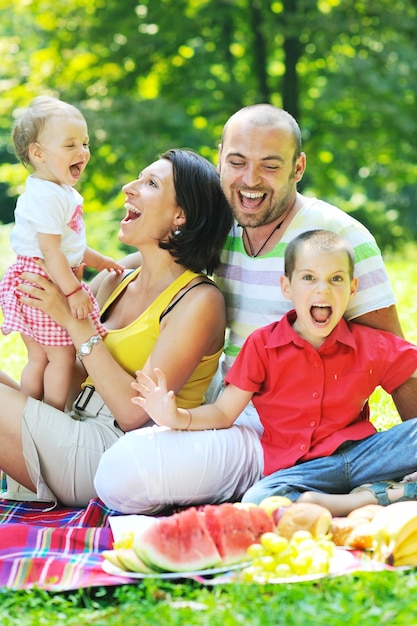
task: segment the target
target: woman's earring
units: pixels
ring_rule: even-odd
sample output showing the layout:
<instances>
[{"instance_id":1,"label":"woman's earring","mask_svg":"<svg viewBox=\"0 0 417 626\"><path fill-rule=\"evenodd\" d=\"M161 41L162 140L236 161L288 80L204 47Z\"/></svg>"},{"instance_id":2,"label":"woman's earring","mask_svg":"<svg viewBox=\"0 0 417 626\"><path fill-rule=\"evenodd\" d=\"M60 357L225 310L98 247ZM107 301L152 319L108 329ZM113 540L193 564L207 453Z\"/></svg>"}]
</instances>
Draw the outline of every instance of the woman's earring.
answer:
<instances>
[{"instance_id":1,"label":"woman's earring","mask_svg":"<svg viewBox=\"0 0 417 626\"><path fill-rule=\"evenodd\" d=\"M174 236L178 236L181 232L181 231L178 227L174 232Z\"/></svg>"}]
</instances>

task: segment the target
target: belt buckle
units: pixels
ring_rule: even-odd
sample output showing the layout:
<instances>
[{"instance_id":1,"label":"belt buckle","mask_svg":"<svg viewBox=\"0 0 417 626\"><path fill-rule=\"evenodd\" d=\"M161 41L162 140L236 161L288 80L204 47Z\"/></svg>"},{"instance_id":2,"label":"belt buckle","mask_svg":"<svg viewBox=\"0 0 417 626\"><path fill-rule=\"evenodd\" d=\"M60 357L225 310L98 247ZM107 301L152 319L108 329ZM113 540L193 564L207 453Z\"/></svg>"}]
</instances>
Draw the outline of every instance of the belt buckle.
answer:
<instances>
[{"instance_id":1,"label":"belt buckle","mask_svg":"<svg viewBox=\"0 0 417 626\"><path fill-rule=\"evenodd\" d=\"M95 390L94 386L87 384L82 391L75 401L74 408L81 411L84 411L88 405L92 396L93 396Z\"/></svg>"}]
</instances>

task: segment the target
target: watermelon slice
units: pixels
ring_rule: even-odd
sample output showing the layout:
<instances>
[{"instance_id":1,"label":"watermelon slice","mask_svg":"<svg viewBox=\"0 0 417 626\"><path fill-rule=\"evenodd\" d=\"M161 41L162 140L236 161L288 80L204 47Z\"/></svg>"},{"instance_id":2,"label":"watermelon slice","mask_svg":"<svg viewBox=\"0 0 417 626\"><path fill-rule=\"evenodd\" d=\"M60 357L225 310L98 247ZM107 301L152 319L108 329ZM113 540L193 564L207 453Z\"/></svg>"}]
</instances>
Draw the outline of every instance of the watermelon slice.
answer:
<instances>
[{"instance_id":1,"label":"watermelon slice","mask_svg":"<svg viewBox=\"0 0 417 626\"><path fill-rule=\"evenodd\" d=\"M221 565L221 558L215 544L204 523L204 517L193 507L171 516L160 518L145 531L134 544L134 549L138 557L151 568L164 572L184 572L215 567Z\"/></svg>"},{"instance_id":2,"label":"watermelon slice","mask_svg":"<svg viewBox=\"0 0 417 626\"><path fill-rule=\"evenodd\" d=\"M228 503L217 505L207 505L200 508L192 507L168 517L159 518L139 536L132 547L139 559L154 571L167 572L188 572L222 566L227 566L247 560L247 548L252 544L258 542L263 533L275 529L274 523L264 510L258 507L240 508Z\"/></svg>"},{"instance_id":3,"label":"watermelon slice","mask_svg":"<svg viewBox=\"0 0 417 626\"><path fill-rule=\"evenodd\" d=\"M213 539L220 554L224 565L230 565L241 562L247 559L247 549L251 544L256 543L264 532L273 530L273 522L262 509L254 508L255 514L251 514L251 509L245 509L239 508L231 504L226 503L219 505L206 505L202 510L207 528Z\"/></svg>"},{"instance_id":4,"label":"watermelon slice","mask_svg":"<svg viewBox=\"0 0 417 626\"><path fill-rule=\"evenodd\" d=\"M255 542L259 542L261 535L267 532L272 532L276 530L276 526L273 520L267 513L263 508L257 507L251 507L247 509L247 510L250 517L255 536Z\"/></svg>"}]
</instances>

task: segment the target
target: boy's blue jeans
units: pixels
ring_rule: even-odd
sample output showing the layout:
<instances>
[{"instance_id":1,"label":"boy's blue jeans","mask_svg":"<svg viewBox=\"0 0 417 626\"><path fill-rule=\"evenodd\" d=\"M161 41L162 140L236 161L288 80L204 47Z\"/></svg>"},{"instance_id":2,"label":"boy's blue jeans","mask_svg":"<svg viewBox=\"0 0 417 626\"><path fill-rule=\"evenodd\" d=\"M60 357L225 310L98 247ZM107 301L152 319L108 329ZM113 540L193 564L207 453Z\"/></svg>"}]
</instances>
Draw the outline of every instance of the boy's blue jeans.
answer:
<instances>
[{"instance_id":1,"label":"boy's blue jeans","mask_svg":"<svg viewBox=\"0 0 417 626\"><path fill-rule=\"evenodd\" d=\"M263 478L252 486L241 500L258 504L265 498L274 495L286 496L294 501L305 491L318 491L333 494L349 493L352 489L362 484L388 480L401 480L405 475L417 470L417 417L399 424L385 431L376 433L360 441L347 441L330 456L314 459L274 473Z\"/></svg>"}]
</instances>

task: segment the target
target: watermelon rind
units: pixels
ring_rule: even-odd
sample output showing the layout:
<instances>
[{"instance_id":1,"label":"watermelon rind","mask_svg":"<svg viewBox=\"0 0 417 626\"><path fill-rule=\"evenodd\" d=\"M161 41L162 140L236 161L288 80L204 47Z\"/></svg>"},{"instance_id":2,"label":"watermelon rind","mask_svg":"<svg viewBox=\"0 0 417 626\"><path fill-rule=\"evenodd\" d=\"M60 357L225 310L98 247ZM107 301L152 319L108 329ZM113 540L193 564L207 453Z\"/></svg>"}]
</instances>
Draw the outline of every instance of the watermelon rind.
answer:
<instances>
[{"instance_id":1,"label":"watermelon rind","mask_svg":"<svg viewBox=\"0 0 417 626\"><path fill-rule=\"evenodd\" d=\"M133 549L138 557L145 565L147 567L152 570L156 573L166 573L173 570L168 570L165 566L156 564L152 551L145 549L143 545L140 540L133 544ZM158 556L155 560L159 561Z\"/></svg>"},{"instance_id":2,"label":"watermelon rind","mask_svg":"<svg viewBox=\"0 0 417 626\"><path fill-rule=\"evenodd\" d=\"M258 542L264 532L273 531L275 527L272 520L262 508L243 509L228 503L217 505L206 505L200 508L192 507L170 516L159 518L137 538L133 545L134 552L141 561L154 572L164 573L169 572L176 573L197 571L233 565L247 560L247 548L252 544Z\"/></svg>"}]
</instances>

